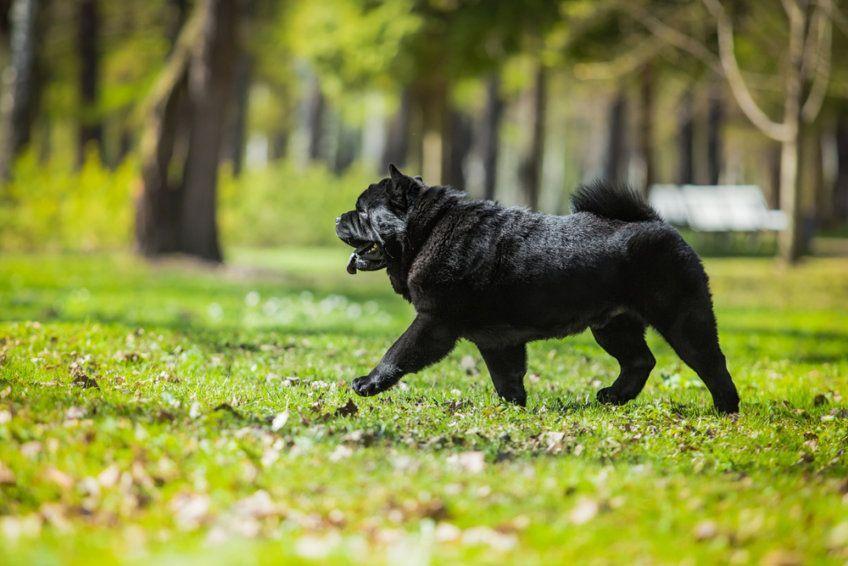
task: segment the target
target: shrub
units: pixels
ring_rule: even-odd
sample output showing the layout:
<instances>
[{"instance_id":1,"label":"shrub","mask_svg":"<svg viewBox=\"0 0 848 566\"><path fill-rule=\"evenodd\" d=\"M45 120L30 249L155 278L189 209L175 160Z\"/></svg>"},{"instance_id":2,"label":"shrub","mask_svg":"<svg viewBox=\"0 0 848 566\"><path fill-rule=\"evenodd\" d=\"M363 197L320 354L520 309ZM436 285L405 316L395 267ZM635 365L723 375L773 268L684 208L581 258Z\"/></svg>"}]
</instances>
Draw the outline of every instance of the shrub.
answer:
<instances>
[{"instance_id":1,"label":"shrub","mask_svg":"<svg viewBox=\"0 0 848 566\"><path fill-rule=\"evenodd\" d=\"M137 180L137 162L130 158L113 171L104 167L93 153L79 170L54 163L41 163L31 151L19 158L15 166L13 180L0 190L0 248L8 250L87 250L123 247L130 242L132 227L131 191Z\"/></svg>"},{"instance_id":2,"label":"shrub","mask_svg":"<svg viewBox=\"0 0 848 566\"><path fill-rule=\"evenodd\" d=\"M133 194L140 189L138 160L132 157L114 170L107 169L93 153L80 170L57 163L41 163L30 151L16 162L13 181L0 190L0 249L26 251L44 250L67 251L83 251L126 248L132 245L133 219ZM226 168L222 169L219 197L219 215L222 245L229 246L321 245L335 243L334 218L352 207L356 197L375 176L356 166L340 177L319 166L302 169L289 162L278 162L265 168L247 171L236 180Z\"/></svg>"},{"instance_id":3,"label":"shrub","mask_svg":"<svg viewBox=\"0 0 848 566\"><path fill-rule=\"evenodd\" d=\"M341 176L335 176L325 168L314 166L303 170L289 162L280 162L263 169L247 171L237 180L224 173L221 186L220 217L223 242L227 245L258 246L296 245L322 245L336 243L334 220L340 213L352 209L357 196L376 176L362 167L353 167Z\"/></svg>"}]
</instances>

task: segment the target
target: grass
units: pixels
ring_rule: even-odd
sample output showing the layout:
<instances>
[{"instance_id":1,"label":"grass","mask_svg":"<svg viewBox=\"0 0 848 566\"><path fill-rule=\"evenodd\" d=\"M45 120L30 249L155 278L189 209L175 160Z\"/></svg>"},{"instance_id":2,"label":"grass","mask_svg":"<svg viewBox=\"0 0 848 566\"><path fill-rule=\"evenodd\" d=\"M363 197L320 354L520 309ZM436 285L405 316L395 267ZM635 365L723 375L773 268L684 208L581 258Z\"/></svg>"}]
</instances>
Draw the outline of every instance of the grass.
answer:
<instances>
[{"instance_id":1,"label":"grass","mask_svg":"<svg viewBox=\"0 0 848 566\"><path fill-rule=\"evenodd\" d=\"M411 308L392 294L383 274L345 275L345 250L297 249L278 252L234 252L230 268L213 271L179 262L150 266L124 256L6 255L0 266L0 563L181 562L189 559L204 563L304 561L433 563L467 561L526 564L636 562L847 563L848 554L848 260L813 260L789 272L764 259L708 260L724 350L744 401L740 417L717 417L700 382L654 334L648 339L660 362L640 399L622 408L598 406L593 393L613 378L617 366L586 335L531 345L527 410L501 404L496 398L475 348L464 342L446 360L378 398L353 397L347 382L367 372L411 318Z\"/></svg>"}]
</instances>

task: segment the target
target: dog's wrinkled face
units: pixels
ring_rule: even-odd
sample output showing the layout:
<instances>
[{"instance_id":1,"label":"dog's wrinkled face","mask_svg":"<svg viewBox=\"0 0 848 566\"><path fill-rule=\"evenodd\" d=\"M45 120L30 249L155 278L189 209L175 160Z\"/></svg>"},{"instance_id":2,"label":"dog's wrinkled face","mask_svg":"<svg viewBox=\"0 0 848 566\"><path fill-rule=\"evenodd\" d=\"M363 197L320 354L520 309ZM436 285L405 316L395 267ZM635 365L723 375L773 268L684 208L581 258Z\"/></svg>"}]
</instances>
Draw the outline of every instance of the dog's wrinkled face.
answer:
<instances>
[{"instance_id":1,"label":"dog's wrinkled face","mask_svg":"<svg viewBox=\"0 0 848 566\"><path fill-rule=\"evenodd\" d=\"M394 165L390 165L390 177L368 187L357 200L355 209L344 213L336 219L336 233L341 240L354 248L347 266L347 271L354 275L357 270L372 271L385 268L389 259L399 253L401 242L406 229L407 214L417 197L426 187L420 178L403 175Z\"/></svg>"}]
</instances>

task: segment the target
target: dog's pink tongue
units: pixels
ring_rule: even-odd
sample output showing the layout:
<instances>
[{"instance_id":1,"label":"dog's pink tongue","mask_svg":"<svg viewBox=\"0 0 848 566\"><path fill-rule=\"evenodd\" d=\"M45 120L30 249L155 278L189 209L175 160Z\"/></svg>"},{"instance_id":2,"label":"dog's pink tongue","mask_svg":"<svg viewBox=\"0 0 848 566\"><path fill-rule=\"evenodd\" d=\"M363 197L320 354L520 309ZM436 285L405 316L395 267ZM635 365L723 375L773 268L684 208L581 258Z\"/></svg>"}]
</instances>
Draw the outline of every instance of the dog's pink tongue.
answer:
<instances>
[{"instance_id":1,"label":"dog's pink tongue","mask_svg":"<svg viewBox=\"0 0 848 566\"><path fill-rule=\"evenodd\" d=\"M357 273L356 263L357 257L356 253L352 253L346 268L347 272L352 275Z\"/></svg>"}]
</instances>

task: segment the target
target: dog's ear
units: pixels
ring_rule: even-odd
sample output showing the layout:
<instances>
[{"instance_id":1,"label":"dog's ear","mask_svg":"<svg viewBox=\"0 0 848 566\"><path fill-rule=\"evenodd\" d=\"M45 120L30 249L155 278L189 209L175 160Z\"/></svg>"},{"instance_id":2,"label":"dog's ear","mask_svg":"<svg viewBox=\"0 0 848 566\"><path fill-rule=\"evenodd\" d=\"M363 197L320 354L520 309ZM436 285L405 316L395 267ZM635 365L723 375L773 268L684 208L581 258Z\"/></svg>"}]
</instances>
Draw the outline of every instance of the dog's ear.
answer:
<instances>
[{"instance_id":1,"label":"dog's ear","mask_svg":"<svg viewBox=\"0 0 848 566\"><path fill-rule=\"evenodd\" d=\"M404 174L393 164L389 164L390 182L390 192L391 196L396 203L403 207L409 207L427 187L420 176L411 177Z\"/></svg>"},{"instance_id":2,"label":"dog's ear","mask_svg":"<svg viewBox=\"0 0 848 566\"><path fill-rule=\"evenodd\" d=\"M406 177L394 164L389 164L389 171L391 180L396 184L398 183Z\"/></svg>"}]
</instances>

